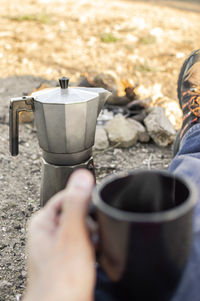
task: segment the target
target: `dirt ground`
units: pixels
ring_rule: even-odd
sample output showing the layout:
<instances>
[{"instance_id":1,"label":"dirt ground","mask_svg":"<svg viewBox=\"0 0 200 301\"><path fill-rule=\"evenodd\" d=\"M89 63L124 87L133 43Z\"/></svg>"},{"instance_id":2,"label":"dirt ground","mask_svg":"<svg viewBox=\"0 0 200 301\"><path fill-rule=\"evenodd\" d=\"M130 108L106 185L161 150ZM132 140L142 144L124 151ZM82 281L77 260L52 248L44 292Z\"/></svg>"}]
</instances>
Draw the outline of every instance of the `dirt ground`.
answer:
<instances>
[{"instance_id":1,"label":"dirt ground","mask_svg":"<svg viewBox=\"0 0 200 301\"><path fill-rule=\"evenodd\" d=\"M13 0L2 0L0 12L0 108L0 162L1 166L0 181L1 198L0 205L0 301L13 301L19 300L24 290L27 272L25 266L25 237L27 220L39 207L39 197L41 166L41 152L38 145L35 127L31 124L20 124L20 155L12 158L9 153L8 140L8 110L10 97L19 96L30 92L44 82L54 85L59 77L65 75L70 77L72 81L76 82L82 73L96 73L111 71L121 78L128 79L148 87L158 83L162 85L163 94L176 100L176 82L179 69L185 57L194 49L199 48L199 37L200 25L199 18L200 6L196 3L169 1L132 1L98 0L94 1L84 0L71 1L53 0L21 0L19 6L19 1ZM138 168L167 169L172 156L171 146L162 150L152 142L148 144L138 144L130 149L124 150L116 148L100 152L94 152L94 158L98 183L107 174Z\"/></svg>"}]
</instances>

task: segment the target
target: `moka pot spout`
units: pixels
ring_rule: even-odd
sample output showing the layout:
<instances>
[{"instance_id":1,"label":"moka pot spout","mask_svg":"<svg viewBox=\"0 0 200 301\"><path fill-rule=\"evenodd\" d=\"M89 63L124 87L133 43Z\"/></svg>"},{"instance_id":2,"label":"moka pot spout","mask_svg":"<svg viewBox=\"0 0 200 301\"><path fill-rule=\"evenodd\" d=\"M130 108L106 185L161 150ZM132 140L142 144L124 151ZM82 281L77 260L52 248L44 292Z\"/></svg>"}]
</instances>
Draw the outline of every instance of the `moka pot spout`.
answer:
<instances>
[{"instance_id":1,"label":"moka pot spout","mask_svg":"<svg viewBox=\"0 0 200 301\"><path fill-rule=\"evenodd\" d=\"M107 100L112 93L109 91L102 88L96 88L100 91L96 91L99 93L99 105L97 115L98 116L104 105Z\"/></svg>"},{"instance_id":2,"label":"moka pot spout","mask_svg":"<svg viewBox=\"0 0 200 301\"><path fill-rule=\"evenodd\" d=\"M109 97L112 93L109 91L103 88L86 88L80 87L81 90L85 90L89 92L91 92L98 93L99 95L99 100L97 114L97 118L102 109L105 103Z\"/></svg>"}]
</instances>

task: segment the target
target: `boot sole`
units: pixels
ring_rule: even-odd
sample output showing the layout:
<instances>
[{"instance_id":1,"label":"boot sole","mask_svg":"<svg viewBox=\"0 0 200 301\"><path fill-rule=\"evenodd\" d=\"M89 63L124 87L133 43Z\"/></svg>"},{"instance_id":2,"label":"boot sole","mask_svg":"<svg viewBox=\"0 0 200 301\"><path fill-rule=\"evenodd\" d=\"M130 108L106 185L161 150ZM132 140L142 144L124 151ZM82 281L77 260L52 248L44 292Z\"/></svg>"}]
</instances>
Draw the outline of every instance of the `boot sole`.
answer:
<instances>
[{"instance_id":1,"label":"boot sole","mask_svg":"<svg viewBox=\"0 0 200 301\"><path fill-rule=\"evenodd\" d=\"M184 73L187 65L192 56L196 53L197 50L196 50L191 53L191 54L184 62L182 66L178 77L177 86L177 93L180 107L182 108L181 95L181 88L183 76ZM180 145L180 134L181 130L179 130L176 136L176 138L173 147L173 158L176 155L179 149Z\"/></svg>"},{"instance_id":2,"label":"boot sole","mask_svg":"<svg viewBox=\"0 0 200 301\"><path fill-rule=\"evenodd\" d=\"M182 66L178 77L177 88L177 93L179 101L180 106L182 107L181 98L181 88L183 76L184 72L185 72L186 66L191 58L198 50L194 50L196 51L193 51L190 55L184 62Z\"/></svg>"}]
</instances>

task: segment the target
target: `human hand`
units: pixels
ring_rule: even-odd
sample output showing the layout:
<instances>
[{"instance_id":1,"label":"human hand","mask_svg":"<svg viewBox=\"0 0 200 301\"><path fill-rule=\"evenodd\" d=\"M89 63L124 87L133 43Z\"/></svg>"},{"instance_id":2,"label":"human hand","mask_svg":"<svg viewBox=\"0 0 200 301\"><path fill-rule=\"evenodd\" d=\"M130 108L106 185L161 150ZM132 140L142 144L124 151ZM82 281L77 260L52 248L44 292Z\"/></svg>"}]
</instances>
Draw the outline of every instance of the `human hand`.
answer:
<instances>
[{"instance_id":1,"label":"human hand","mask_svg":"<svg viewBox=\"0 0 200 301\"><path fill-rule=\"evenodd\" d=\"M93 292L95 281L95 265L94 250L90 240L88 230L86 224L86 219L88 207L94 182L92 175L86 170L78 170L72 174L68 182L67 188L57 194L47 203L45 207L39 210L31 219L28 232L28 248L29 270L29 282L27 292L24 301L40 300L45 301L69 301L88 301L93 299Z\"/></svg>"}]
</instances>

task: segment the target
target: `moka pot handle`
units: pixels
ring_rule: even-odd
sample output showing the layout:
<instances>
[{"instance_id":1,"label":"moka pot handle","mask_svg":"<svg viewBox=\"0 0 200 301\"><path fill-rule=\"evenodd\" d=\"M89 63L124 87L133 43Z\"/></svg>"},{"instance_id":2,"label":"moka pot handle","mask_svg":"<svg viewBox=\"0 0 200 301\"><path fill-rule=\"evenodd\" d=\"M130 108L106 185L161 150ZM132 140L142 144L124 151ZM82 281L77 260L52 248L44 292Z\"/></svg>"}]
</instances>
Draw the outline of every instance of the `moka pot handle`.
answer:
<instances>
[{"instance_id":1,"label":"moka pot handle","mask_svg":"<svg viewBox=\"0 0 200 301\"><path fill-rule=\"evenodd\" d=\"M34 101L33 97L29 96L23 96L25 97L12 98L10 102L9 117L9 135L10 147L10 151L12 156L17 156L18 154L19 133L19 112L24 111L33 111L34 109Z\"/></svg>"}]
</instances>

